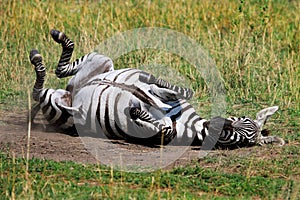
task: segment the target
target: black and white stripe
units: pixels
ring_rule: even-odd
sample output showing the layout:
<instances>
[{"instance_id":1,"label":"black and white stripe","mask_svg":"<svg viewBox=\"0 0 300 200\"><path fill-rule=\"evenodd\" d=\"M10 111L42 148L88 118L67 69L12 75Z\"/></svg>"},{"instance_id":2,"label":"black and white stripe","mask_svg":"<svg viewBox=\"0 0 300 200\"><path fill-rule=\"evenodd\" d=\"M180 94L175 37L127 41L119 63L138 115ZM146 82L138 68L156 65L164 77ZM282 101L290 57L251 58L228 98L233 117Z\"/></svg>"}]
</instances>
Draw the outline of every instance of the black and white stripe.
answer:
<instances>
[{"instance_id":1,"label":"black and white stripe","mask_svg":"<svg viewBox=\"0 0 300 200\"><path fill-rule=\"evenodd\" d=\"M153 144L168 143L175 138L183 144L189 144L193 141L198 141L202 143L206 139L214 141L222 147L254 145L259 142L263 143L268 140L258 141L261 132L259 124L247 117L235 118L228 118L216 117L208 121L199 116L187 100L191 98L193 94L192 90L176 86L143 71L129 68L117 70L113 70L113 63L111 59L105 56L94 53L87 54L74 62L70 63L71 56L75 45L65 34L52 29L51 34L54 40L62 45L62 53L55 73L60 78L74 75L70 80L66 90L43 89L46 74L41 55L35 50L31 51L30 56L31 62L35 67L37 77L33 90L33 98L40 103L33 109L33 119L40 107L45 117L49 123L62 128L70 128L75 124L87 131L96 134L101 133L110 138L119 138L149 145Z\"/></svg>"}]
</instances>

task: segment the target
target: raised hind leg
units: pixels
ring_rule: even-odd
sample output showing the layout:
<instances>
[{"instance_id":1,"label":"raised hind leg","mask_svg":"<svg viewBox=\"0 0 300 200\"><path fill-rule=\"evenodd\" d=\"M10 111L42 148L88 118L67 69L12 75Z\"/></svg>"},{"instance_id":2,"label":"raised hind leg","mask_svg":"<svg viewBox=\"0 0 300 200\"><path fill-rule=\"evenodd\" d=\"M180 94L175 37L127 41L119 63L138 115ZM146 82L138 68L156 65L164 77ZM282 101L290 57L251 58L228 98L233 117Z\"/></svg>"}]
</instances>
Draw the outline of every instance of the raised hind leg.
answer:
<instances>
[{"instance_id":1,"label":"raised hind leg","mask_svg":"<svg viewBox=\"0 0 300 200\"><path fill-rule=\"evenodd\" d=\"M39 103L34 106L31 112L31 119L32 123L34 119L39 110L42 109L44 116L49 123L58 127L65 129L69 128L73 126L73 117L72 113L75 109L71 107L72 101L70 92L60 89L57 90L44 88L44 83L46 75L46 69L42 61L42 57L37 50L30 50L30 62L34 65L36 74L36 80L33 89L33 99Z\"/></svg>"},{"instance_id":2,"label":"raised hind leg","mask_svg":"<svg viewBox=\"0 0 300 200\"><path fill-rule=\"evenodd\" d=\"M56 30L51 30L50 33L52 37L57 43L61 44L63 50L57 67L55 71L55 73L57 76L57 77L61 78L69 76L76 74L77 70L77 66L69 63L70 59L71 59L74 48L74 43L63 33Z\"/></svg>"},{"instance_id":3,"label":"raised hind leg","mask_svg":"<svg viewBox=\"0 0 300 200\"><path fill-rule=\"evenodd\" d=\"M36 80L33 89L33 98L35 101L39 101L39 96L43 89L43 87L45 79L46 73L46 69L43 63L42 62L42 57L37 50L31 50L30 53L30 59L31 63L35 66L36 78Z\"/></svg>"},{"instance_id":4,"label":"raised hind leg","mask_svg":"<svg viewBox=\"0 0 300 200\"><path fill-rule=\"evenodd\" d=\"M36 80L34 85L32 95L34 100L39 102L39 103L34 106L31 111L31 119L32 123L36 115L40 109L40 95L42 93L43 89L44 81L45 81L46 71L45 67L42 62L42 57L37 50L31 50L30 53L30 57L29 57L31 62L35 67L36 76Z\"/></svg>"},{"instance_id":5,"label":"raised hind leg","mask_svg":"<svg viewBox=\"0 0 300 200\"><path fill-rule=\"evenodd\" d=\"M57 77L61 78L74 75L79 72L86 75L84 76L89 76L102 73L108 72L113 70L113 64L110 58L98 54L94 52L86 55L70 63L70 59L71 59L74 48L74 42L69 39L64 33L54 29L50 31L50 33L53 39L62 46L62 53L57 67L55 71ZM80 71L83 67L85 68L84 72Z\"/></svg>"}]
</instances>

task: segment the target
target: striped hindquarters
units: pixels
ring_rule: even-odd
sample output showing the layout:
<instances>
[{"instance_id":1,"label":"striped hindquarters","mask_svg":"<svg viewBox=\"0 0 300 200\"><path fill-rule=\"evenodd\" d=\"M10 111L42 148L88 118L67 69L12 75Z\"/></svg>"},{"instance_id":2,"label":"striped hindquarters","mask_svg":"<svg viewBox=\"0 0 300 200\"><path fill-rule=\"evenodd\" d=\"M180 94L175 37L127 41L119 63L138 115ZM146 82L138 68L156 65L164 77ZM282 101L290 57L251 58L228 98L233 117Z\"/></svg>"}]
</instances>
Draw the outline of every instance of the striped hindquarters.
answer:
<instances>
[{"instance_id":1,"label":"striped hindquarters","mask_svg":"<svg viewBox=\"0 0 300 200\"><path fill-rule=\"evenodd\" d=\"M39 100L40 107L46 120L52 125L56 127L58 127L62 129L67 129L73 127L74 124L71 105L71 95L68 91L62 90L44 89L41 93Z\"/></svg>"}]
</instances>

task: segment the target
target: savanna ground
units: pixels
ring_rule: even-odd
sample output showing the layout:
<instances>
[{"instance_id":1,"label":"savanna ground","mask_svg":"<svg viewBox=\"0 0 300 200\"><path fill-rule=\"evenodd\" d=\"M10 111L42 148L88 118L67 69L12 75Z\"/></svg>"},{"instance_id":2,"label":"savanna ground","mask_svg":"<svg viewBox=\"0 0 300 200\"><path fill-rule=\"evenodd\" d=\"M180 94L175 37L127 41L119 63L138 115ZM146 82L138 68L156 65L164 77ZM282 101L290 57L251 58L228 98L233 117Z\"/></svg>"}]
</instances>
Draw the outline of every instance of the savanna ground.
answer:
<instances>
[{"instance_id":1,"label":"savanna ground","mask_svg":"<svg viewBox=\"0 0 300 200\"><path fill-rule=\"evenodd\" d=\"M299 46L300 42L299 34L300 6L299 1L264 0L258 1L190 1L135 1L109 2L103 1L93 2L69 1L61 3L29 0L31 1L2 1L0 9L1 22L0 45L1 64L0 71L0 104L1 108L0 135L0 199L7 199L165 199L300 199L300 161L299 150L300 130L299 126L300 112L299 94L300 86ZM226 88L226 116L237 116L246 115L254 117L257 111L268 106L277 105L281 108L270 120L266 127L272 130L272 134L280 136L288 142L284 147L271 146L232 150L218 150L201 159L194 158L195 149L190 149L185 156L166 168L149 173L134 173L124 172L99 164L89 154L81 143L80 139L52 131L47 131L42 124L32 127L29 150L27 154L28 126L26 120L28 107L33 104L28 97L34 84L35 74L28 58L30 49L35 48L42 52L48 72L46 87L64 88L68 80L58 80L53 73L61 51L58 45L51 40L49 32L52 28L65 31L76 44L73 59L93 50L100 42L123 31L142 27L163 27L178 31L192 38L201 44L215 61ZM184 59L164 51L148 50L138 50L114 60L115 68L134 67L156 63L178 72L187 79L187 86L193 88L195 95L192 101L198 113L208 119L211 112L211 95L203 79ZM129 146L137 151L147 148L136 145Z\"/></svg>"}]
</instances>

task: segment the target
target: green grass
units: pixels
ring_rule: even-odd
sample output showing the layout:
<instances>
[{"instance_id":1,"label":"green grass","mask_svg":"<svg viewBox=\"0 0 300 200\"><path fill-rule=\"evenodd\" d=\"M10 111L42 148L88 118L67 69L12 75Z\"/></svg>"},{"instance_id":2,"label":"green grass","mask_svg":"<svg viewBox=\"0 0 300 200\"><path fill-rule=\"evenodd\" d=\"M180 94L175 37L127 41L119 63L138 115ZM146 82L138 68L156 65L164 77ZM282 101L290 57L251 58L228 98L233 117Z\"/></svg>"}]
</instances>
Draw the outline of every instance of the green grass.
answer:
<instances>
[{"instance_id":1,"label":"green grass","mask_svg":"<svg viewBox=\"0 0 300 200\"><path fill-rule=\"evenodd\" d=\"M244 199L257 198L279 199L287 197L294 198L299 194L299 180L288 179L284 179L271 173L264 175L245 175L242 173L224 173L210 169L203 168L198 164L187 167L181 167L168 171L158 171L151 173L133 173L117 171L111 168L98 165L90 165L78 164L71 162L57 162L34 159L29 160L29 171L26 170L26 160L9 157L5 154L1 154L0 178L0 194L3 199L10 198L54 199L101 199L105 198L112 199L197 199L230 199L240 198ZM242 159L241 165L247 165L246 161Z\"/></svg>"},{"instance_id":2,"label":"green grass","mask_svg":"<svg viewBox=\"0 0 300 200\"><path fill-rule=\"evenodd\" d=\"M281 150L267 149L256 149L268 153L257 157L207 157L202 162L213 168L201 168L201 163L189 167L147 174L137 174L123 173L99 166L70 163L59 163L34 159L29 161L29 171L25 170L23 159L13 159L5 154L1 154L0 198L22 199L27 198L82 198L100 198L139 199L145 196L148 200L152 197L169 199L218 198L248 199L252 198L273 199L296 199L299 195L299 184L300 96L300 39L299 35L300 7L299 1L272 0L226 1L211 0L197 1L188 0L179 2L173 1L92 1L88 2L78 1L67 1L63 3L49 1L28 0L30 1L2 1L0 9L1 28L0 35L0 109L12 108L27 109L27 93L31 91L36 76L28 58L31 48L37 48L43 56L48 70L46 87L64 88L68 80L58 80L53 73L60 55L61 49L51 38L49 32L53 28L64 31L76 44L73 58L79 57L93 50L99 43L116 34L131 29L145 27L160 27L169 28L180 32L199 42L215 61L226 86L227 115L245 115L254 116L259 109L277 104L280 109L267 126L272 130L274 135L279 135L290 143ZM166 52L150 50L139 50L114 60L115 68L136 67L157 63L179 72L187 79L187 85L195 90L194 105L202 117L210 117L210 94L206 85L200 75L195 73L184 59Z\"/></svg>"}]
</instances>

